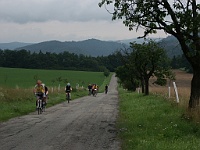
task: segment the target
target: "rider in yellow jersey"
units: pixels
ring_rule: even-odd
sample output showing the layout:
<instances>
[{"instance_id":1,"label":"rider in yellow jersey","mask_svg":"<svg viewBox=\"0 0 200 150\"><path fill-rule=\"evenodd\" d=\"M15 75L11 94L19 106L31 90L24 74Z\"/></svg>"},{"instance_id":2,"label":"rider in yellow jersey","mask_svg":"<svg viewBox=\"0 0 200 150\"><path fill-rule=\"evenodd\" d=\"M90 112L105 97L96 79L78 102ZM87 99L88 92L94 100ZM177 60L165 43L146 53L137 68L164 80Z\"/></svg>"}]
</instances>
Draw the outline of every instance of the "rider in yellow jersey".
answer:
<instances>
[{"instance_id":1,"label":"rider in yellow jersey","mask_svg":"<svg viewBox=\"0 0 200 150\"><path fill-rule=\"evenodd\" d=\"M37 107L37 100L40 98L43 100L45 92L45 88L44 83L43 85L41 80L37 80L36 84L33 91L36 96L37 96L36 105Z\"/></svg>"}]
</instances>

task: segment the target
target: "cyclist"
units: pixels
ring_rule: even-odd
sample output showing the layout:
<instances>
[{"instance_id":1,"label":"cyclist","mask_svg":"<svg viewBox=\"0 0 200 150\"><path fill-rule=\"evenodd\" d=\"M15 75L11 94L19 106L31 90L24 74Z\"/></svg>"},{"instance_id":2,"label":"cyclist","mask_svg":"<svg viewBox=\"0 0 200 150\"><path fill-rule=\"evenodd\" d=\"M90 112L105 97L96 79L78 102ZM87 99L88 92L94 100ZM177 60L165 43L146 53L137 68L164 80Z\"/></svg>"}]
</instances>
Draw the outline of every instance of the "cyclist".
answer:
<instances>
[{"instance_id":1,"label":"cyclist","mask_svg":"<svg viewBox=\"0 0 200 150\"><path fill-rule=\"evenodd\" d=\"M97 95L97 86L98 85L94 84L92 86L92 91L93 97L96 93Z\"/></svg>"},{"instance_id":2,"label":"cyclist","mask_svg":"<svg viewBox=\"0 0 200 150\"><path fill-rule=\"evenodd\" d=\"M89 91L88 95L91 95L92 93L92 85L90 83L88 86L88 91Z\"/></svg>"},{"instance_id":3,"label":"cyclist","mask_svg":"<svg viewBox=\"0 0 200 150\"><path fill-rule=\"evenodd\" d=\"M71 101L71 94L72 88L70 84L71 83L67 83L66 88L65 86L66 97L69 92L69 98Z\"/></svg>"},{"instance_id":4,"label":"cyclist","mask_svg":"<svg viewBox=\"0 0 200 150\"><path fill-rule=\"evenodd\" d=\"M105 94L107 94L108 90L108 85L106 83L105 90Z\"/></svg>"},{"instance_id":5,"label":"cyclist","mask_svg":"<svg viewBox=\"0 0 200 150\"><path fill-rule=\"evenodd\" d=\"M41 80L37 80L36 84L33 91L37 98L36 101L36 107L37 105L37 101L38 99L42 99L43 101L45 90L44 83L43 85Z\"/></svg>"}]
</instances>

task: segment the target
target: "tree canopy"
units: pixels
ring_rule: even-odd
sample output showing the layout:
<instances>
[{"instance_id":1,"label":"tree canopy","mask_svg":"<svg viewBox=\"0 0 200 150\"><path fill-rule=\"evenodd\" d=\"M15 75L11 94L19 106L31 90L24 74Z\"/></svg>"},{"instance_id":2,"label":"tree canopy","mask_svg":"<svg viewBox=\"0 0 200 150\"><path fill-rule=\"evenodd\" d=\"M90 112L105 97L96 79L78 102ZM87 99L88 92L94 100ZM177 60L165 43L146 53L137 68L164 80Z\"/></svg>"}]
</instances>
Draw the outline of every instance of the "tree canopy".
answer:
<instances>
[{"instance_id":1,"label":"tree canopy","mask_svg":"<svg viewBox=\"0 0 200 150\"><path fill-rule=\"evenodd\" d=\"M131 43L131 48L130 52L125 52L124 57L126 58L124 62L124 66L120 67L118 67L116 73L117 75L120 79L123 84L128 88L132 87L133 88L138 87L140 84L142 88L142 92L146 95L150 94L149 93L149 81L150 77L156 77L157 79L156 84L162 85L166 85L167 78L173 79L172 78L173 76L170 68L170 64L168 60L169 60L166 54L165 50L159 47L158 44L153 41L149 41L148 43L139 44L135 43ZM127 84L130 83L132 84Z\"/></svg>"},{"instance_id":2,"label":"tree canopy","mask_svg":"<svg viewBox=\"0 0 200 150\"><path fill-rule=\"evenodd\" d=\"M0 50L0 67L20 68L41 69L50 69L71 70L78 70L87 71L106 72L108 74L110 71L113 72L117 66L121 65L118 59L117 53L111 54L113 55L98 57L94 57L82 55L78 55L73 53L65 52L59 53L59 54L47 52L31 53L30 51L22 50Z\"/></svg>"}]
</instances>

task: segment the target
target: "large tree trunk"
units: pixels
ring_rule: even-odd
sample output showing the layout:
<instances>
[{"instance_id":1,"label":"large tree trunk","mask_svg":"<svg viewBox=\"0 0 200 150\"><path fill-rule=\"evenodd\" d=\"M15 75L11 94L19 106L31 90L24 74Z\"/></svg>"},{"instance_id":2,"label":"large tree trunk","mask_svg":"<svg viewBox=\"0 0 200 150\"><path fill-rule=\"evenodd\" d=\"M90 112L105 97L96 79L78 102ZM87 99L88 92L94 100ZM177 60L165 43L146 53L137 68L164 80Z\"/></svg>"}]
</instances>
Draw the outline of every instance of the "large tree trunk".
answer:
<instances>
[{"instance_id":1,"label":"large tree trunk","mask_svg":"<svg viewBox=\"0 0 200 150\"><path fill-rule=\"evenodd\" d=\"M198 68L194 68L193 66L193 77L191 83L191 91L189 103L189 108L194 108L199 105L200 95L200 69Z\"/></svg>"},{"instance_id":2,"label":"large tree trunk","mask_svg":"<svg viewBox=\"0 0 200 150\"><path fill-rule=\"evenodd\" d=\"M142 78L140 79L141 83L142 93L146 92L145 91L144 84L145 86L144 81L144 79Z\"/></svg>"}]
</instances>

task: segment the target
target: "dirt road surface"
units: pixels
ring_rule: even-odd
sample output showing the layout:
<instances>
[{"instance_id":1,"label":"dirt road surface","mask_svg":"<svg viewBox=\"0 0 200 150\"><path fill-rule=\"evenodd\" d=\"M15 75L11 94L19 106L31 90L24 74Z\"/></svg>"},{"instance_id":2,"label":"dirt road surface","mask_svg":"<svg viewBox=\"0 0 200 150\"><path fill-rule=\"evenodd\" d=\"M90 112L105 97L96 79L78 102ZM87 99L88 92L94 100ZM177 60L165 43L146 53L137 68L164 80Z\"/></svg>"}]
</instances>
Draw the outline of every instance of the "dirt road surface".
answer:
<instances>
[{"instance_id":1,"label":"dirt road surface","mask_svg":"<svg viewBox=\"0 0 200 150\"><path fill-rule=\"evenodd\" d=\"M66 102L47 109L43 114L39 115L35 112L28 115L12 119L6 122L0 123L0 150L120 150L120 143L116 136L117 132L115 126L116 121L118 112L118 93L116 88L117 84L116 78L113 76L109 85L109 89L108 94L100 93L95 97L91 96L88 96L71 101L69 104Z\"/></svg>"}]
</instances>

